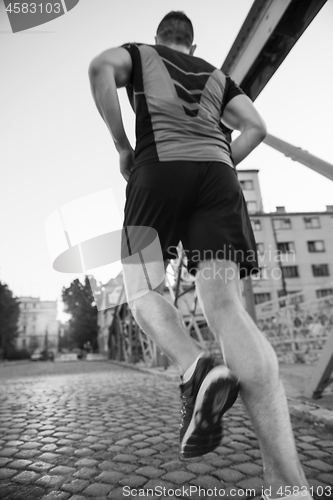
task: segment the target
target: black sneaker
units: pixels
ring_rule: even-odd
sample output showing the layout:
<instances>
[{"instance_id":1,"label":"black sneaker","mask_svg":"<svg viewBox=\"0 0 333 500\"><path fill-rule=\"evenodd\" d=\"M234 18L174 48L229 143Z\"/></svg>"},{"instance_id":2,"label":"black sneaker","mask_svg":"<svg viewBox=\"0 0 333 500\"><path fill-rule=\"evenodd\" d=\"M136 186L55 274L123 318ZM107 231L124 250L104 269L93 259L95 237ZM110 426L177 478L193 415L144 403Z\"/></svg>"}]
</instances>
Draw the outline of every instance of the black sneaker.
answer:
<instances>
[{"instance_id":1,"label":"black sneaker","mask_svg":"<svg viewBox=\"0 0 333 500\"><path fill-rule=\"evenodd\" d=\"M181 458L191 458L200 456L210 452L219 446L222 438L222 415L233 405L237 398L239 390L239 384L235 377L225 365L217 364L211 357L203 357L198 360L197 365L193 374L189 381L180 385L181 397L183 403L181 428L180 433L180 454Z\"/></svg>"}]
</instances>

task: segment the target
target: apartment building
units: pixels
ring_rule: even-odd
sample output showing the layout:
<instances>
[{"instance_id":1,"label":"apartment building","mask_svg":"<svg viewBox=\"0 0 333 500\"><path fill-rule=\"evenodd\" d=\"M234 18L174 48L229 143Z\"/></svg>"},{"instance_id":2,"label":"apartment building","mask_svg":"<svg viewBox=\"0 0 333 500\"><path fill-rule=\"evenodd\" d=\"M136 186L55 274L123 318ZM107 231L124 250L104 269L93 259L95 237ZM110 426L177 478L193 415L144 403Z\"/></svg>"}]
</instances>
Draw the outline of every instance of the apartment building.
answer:
<instances>
[{"instance_id":1,"label":"apartment building","mask_svg":"<svg viewBox=\"0 0 333 500\"><path fill-rule=\"evenodd\" d=\"M238 170L238 176L246 199L257 246L260 274L252 279L255 303L257 304L278 298L287 293L303 292L296 300L311 300L333 294L333 205L328 205L326 212L286 212L285 207L277 207L276 212L264 213L258 177L258 170Z\"/></svg>"},{"instance_id":2,"label":"apartment building","mask_svg":"<svg viewBox=\"0 0 333 500\"><path fill-rule=\"evenodd\" d=\"M16 344L18 349L26 349L30 351L37 349L43 349L47 340L48 348L56 353L58 347L58 341L60 322L56 320L57 314L57 301L42 301L38 298L25 296L18 298L20 304L19 333Z\"/></svg>"}]
</instances>

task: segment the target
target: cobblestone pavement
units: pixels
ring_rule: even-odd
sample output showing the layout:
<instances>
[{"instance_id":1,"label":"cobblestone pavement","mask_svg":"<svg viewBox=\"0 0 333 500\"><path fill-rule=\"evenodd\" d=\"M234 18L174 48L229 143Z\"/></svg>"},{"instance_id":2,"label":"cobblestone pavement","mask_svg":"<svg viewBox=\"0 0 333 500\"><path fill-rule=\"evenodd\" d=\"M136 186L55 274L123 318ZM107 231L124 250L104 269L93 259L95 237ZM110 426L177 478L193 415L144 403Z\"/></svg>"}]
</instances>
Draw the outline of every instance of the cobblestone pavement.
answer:
<instances>
[{"instance_id":1,"label":"cobblestone pavement","mask_svg":"<svg viewBox=\"0 0 333 500\"><path fill-rule=\"evenodd\" d=\"M150 490L150 499L155 498L260 498L262 482L262 466L257 440L240 401L224 417L225 437L217 450L203 457L182 461L178 458L179 399L177 386L178 380L171 380L159 375L149 374L103 362L78 362L74 363L34 363L0 368L0 500L65 500L142 498ZM317 499L333 498L333 435L318 426L296 420L292 420L303 465Z\"/></svg>"}]
</instances>

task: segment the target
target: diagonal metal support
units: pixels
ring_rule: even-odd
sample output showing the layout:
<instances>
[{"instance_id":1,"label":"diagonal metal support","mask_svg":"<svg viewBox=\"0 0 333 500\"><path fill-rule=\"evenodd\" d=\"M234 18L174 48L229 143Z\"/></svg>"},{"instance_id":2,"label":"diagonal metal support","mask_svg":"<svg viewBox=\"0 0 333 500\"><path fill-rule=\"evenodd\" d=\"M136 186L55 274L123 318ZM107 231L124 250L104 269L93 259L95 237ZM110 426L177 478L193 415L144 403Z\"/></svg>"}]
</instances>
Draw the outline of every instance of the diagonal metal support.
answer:
<instances>
[{"instance_id":1,"label":"diagonal metal support","mask_svg":"<svg viewBox=\"0 0 333 500\"><path fill-rule=\"evenodd\" d=\"M330 337L327 342L323 350L322 355L317 364L314 371L310 382L307 391L306 395L315 399L322 397L322 394L325 388L333 382L332 371L333 373L333 331Z\"/></svg>"}]
</instances>

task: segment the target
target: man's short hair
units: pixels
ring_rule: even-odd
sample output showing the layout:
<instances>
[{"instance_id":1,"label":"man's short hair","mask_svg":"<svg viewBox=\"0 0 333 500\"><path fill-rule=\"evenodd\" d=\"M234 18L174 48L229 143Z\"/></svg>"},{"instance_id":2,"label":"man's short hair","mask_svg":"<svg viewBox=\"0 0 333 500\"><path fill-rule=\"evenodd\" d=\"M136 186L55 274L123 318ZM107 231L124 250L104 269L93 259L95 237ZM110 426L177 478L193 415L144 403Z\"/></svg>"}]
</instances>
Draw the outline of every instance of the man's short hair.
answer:
<instances>
[{"instance_id":1,"label":"man's short hair","mask_svg":"<svg viewBox=\"0 0 333 500\"><path fill-rule=\"evenodd\" d=\"M157 29L157 35L164 41L162 42L173 43L179 45L184 45L187 47L191 47L194 37L193 25L189 18L181 11L170 11L162 20L159 25Z\"/></svg>"}]
</instances>

